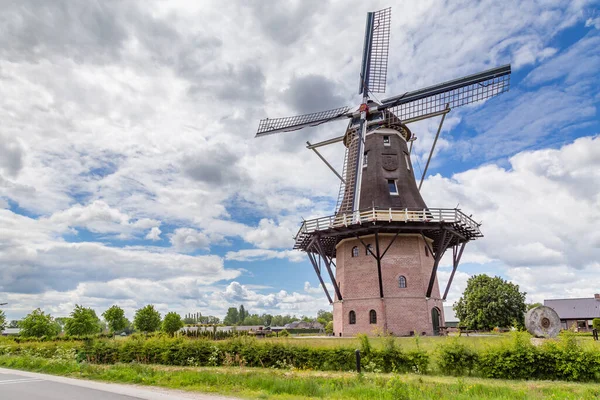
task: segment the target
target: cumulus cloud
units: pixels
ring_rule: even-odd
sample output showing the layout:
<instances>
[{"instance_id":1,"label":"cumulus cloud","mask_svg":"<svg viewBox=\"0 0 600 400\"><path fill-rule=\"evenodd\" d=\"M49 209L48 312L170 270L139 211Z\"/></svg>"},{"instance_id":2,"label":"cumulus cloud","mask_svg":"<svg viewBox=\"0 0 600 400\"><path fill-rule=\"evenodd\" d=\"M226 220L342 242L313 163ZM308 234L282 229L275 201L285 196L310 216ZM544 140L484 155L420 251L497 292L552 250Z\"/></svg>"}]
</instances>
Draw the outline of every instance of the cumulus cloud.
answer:
<instances>
[{"instance_id":1,"label":"cumulus cloud","mask_svg":"<svg viewBox=\"0 0 600 400\"><path fill-rule=\"evenodd\" d=\"M494 165L487 165L445 178L438 175L429 178L424 187L424 196L431 207L451 207L458 203L462 209L478 221L483 221L482 230L485 237L470 244L466 251L500 263L500 270L519 283L524 276L524 287L537 299L541 294L560 293L558 283L549 290L547 284L548 271L570 272L572 282L581 282L575 277L586 276L597 267L600 256L599 236L595 227L600 220L600 137L584 137L559 149L549 149L519 153L510 159L511 169L504 169ZM581 296L590 296L589 285L582 285L570 291Z\"/></svg>"},{"instance_id":2,"label":"cumulus cloud","mask_svg":"<svg viewBox=\"0 0 600 400\"><path fill-rule=\"evenodd\" d=\"M299 262L305 260L306 256L302 252L294 250L285 250L281 251L261 249L243 249L245 250L231 251L226 253L225 258L226 260L239 261L260 261L272 259L287 259L293 262Z\"/></svg>"},{"instance_id":3,"label":"cumulus cloud","mask_svg":"<svg viewBox=\"0 0 600 400\"><path fill-rule=\"evenodd\" d=\"M160 227L152 227L151 229L145 237L145 239L156 241L161 239L160 236L162 232L161 231L159 228Z\"/></svg>"}]
</instances>

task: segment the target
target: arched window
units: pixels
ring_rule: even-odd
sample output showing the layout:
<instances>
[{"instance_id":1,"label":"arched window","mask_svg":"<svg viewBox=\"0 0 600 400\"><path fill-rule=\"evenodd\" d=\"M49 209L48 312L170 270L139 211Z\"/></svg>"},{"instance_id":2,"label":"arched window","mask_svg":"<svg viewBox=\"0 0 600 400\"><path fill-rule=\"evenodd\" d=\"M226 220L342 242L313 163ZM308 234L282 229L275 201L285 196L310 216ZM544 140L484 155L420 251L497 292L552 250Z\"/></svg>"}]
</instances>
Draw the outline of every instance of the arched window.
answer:
<instances>
[{"instance_id":1,"label":"arched window","mask_svg":"<svg viewBox=\"0 0 600 400\"><path fill-rule=\"evenodd\" d=\"M358 257L359 255L359 250L357 246L354 246L352 249L352 257Z\"/></svg>"},{"instance_id":2,"label":"arched window","mask_svg":"<svg viewBox=\"0 0 600 400\"><path fill-rule=\"evenodd\" d=\"M369 315L370 320L370 324L377 324L377 315L375 310L370 310Z\"/></svg>"},{"instance_id":3,"label":"arched window","mask_svg":"<svg viewBox=\"0 0 600 400\"><path fill-rule=\"evenodd\" d=\"M373 248L372 244L368 244L366 247L366 255L370 255L371 253L372 251L373 253Z\"/></svg>"},{"instance_id":4,"label":"arched window","mask_svg":"<svg viewBox=\"0 0 600 400\"><path fill-rule=\"evenodd\" d=\"M355 324L356 322L356 316L355 311L350 311L349 314L349 324Z\"/></svg>"},{"instance_id":5,"label":"arched window","mask_svg":"<svg viewBox=\"0 0 600 400\"><path fill-rule=\"evenodd\" d=\"M404 276L400 276L399 279L399 288L406 288L407 286L407 282L405 277Z\"/></svg>"}]
</instances>

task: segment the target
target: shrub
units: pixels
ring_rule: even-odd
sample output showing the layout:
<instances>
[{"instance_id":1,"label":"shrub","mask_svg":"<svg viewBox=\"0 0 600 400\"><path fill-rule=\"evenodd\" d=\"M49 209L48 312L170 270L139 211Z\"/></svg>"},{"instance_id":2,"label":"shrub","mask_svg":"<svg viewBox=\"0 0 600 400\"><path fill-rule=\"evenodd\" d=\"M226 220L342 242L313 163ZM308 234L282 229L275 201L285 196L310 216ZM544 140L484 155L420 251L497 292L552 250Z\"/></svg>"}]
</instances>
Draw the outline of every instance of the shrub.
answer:
<instances>
[{"instance_id":1,"label":"shrub","mask_svg":"<svg viewBox=\"0 0 600 400\"><path fill-rule=\"evenodd\" d=\"M594 329L600 331L600 318L594 318L592 321L593 330Z\"/></svg>"},{"instance_id":2,"label":"shrub","mask_svg":"<svg viewBox=\"0 0 600 400\"><path fill-rule=\"evenodd\" d=\"M453 375L457 376L464 375L466 371L470 376L478 361L478 355L475 350L455 340L450 341L452 342L442 345L439 349L439 355L438 366L441 372L447 375Z\"/></svg>"},{"instance_id":3,"label":"shrub","mask_svg":"<svg viewBox=\"0 0 600 400\"><path fill-rule=\"evenodd\" d=\"M290 333L285 329L284 329L279 332L279 336L284 337L289 337L290 335Z\"/></svg>"}]
</instances>

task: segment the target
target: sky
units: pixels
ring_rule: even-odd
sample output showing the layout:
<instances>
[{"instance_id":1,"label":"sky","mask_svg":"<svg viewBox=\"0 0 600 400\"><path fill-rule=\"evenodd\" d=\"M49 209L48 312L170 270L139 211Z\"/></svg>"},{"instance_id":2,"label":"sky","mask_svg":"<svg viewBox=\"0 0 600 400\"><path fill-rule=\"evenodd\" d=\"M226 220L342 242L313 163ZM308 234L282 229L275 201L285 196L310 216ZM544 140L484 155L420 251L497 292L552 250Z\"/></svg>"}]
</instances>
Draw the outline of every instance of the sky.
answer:
<instances>
[{"instance_id":1,"label":"sky","mask_svg":"<svg viewBox=\"0 0 600 400\"><path fill-rule=\"evenodd\" d=\"M252 313L311 315L330 308L306 255L293 251L294 235L303 219L333 214L340 182L305 144L344 134L345 122L254 139L259 120L359 104L358 83L366 12L392 6L391 38L387 88L381 99L508 63L512 64L511 91L481 104L455 109L447 117L421 193L430 208L460 208L482 224L483 238L468 245L445 305L458 300L470 275L481 273L497 275L517 284L531 302L549 298L590 297L600 291L600 183L600 10L598 1L382 1L332 0L192 2L186 1L57 1L0 0L0 300L9 319L18 319L39 307L55 316L67 316L77 303L101 312L116 303L131 317L137 308L154 303L159 311L224 316L228 307L243 304ZM411 158L419 179L440 119L433 119L410 126L418 138ZM323 148L324 155L341 170L343 147L339 144ZM445 258L438 273L443 288L450 272L450 260Z\"/></svg>"}]
</instances>

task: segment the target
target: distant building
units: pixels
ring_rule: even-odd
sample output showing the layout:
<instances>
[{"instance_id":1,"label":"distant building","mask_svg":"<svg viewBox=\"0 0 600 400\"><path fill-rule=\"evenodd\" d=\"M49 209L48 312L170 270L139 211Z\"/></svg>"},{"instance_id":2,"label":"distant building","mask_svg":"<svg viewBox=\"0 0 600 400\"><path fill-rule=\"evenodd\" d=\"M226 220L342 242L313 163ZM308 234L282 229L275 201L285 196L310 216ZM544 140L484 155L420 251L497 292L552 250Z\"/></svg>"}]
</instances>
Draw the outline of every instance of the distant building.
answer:
<instances>
[{"instance_id":1,"label":"distant building","mask_svg":"<svg viewBox=\"0 0 600 400\"><path fill-rule=\"evenodd\" d=\"M21 329L19 328L6 328L5 330L1 332L1 335L4 336L18 336L20 333Z\"/></svg>"},{"instance_id":2,"label":"distant building","mask_svg":"<svg viewBox=\"0 0 600 400\"><path fill-rule=\"evenodd\" d=\"M320 329L320 330L324 329L323 325L320 323L316 321L307 322L305 321L294 321L296 322L292 322L285 325L285 329Z\"/></svg>"},{"instance_id":3,"label":"distant building","mask_svg":"<svg viewBox=\"0 0 600 400\"><path fill-rule=\"evenodd\" d=\"M544 305L554 309L560 317L563 329L567 329L575 325L579 331L587 331L592 329L592 320L595 318L600 318L600 294L595 294L595 296L591 298L547 299L549 300L544 300Z\"/></svg>"}]
</instances>

